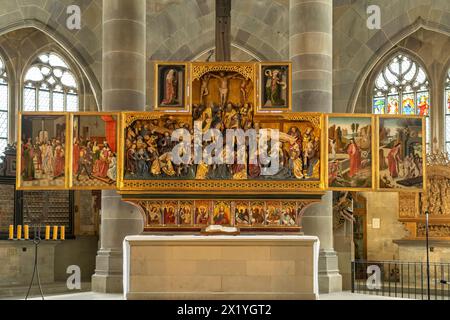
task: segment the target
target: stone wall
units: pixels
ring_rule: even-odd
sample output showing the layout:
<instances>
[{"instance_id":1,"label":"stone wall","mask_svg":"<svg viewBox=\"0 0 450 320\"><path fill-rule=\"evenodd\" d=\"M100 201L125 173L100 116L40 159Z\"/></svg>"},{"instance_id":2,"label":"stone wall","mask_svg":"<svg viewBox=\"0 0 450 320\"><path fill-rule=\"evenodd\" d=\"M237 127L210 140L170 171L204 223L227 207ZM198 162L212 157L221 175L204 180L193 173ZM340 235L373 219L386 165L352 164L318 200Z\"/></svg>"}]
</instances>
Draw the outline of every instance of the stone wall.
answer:
<instances>
[{"instance_id":1,"label":"stone wall","mask_svg":"<svg viewBox=\"0 0 450 320\"><path fill-rule=\"evenodd\" d=\"M374 78L378 75L379 70L383 67L386 61L399 52L403 52L411 56L422 65L428 76L431 86L431 104L432 126L433 130L432 137L436 137L438 144L444 144L443 138L445 129L443 124L444 114L446 100L444 100L445 79L450 63L449 55L450 47L449 37L447 35L431 30L421 28L400 41L386 54L375 67L364 82L355 105L355 112L362 113L371 113L371 98Z\"/></svg>"},{"instance_id":2,"label":"stone wall","mask_svg":"<svg viewBox=\"0 0 450 320\"><path fill-rule=\"evenodd\" d=\"M195 59L203 60L208 56L207 52L215 47L215 0L174 0L170 1L158 0L147 0L147 34L147 71L147 87L146 108L151 109L153 105L153 60L174 60L189 61ZM249 60L265 60L280 61L289 59L289 0L232 0L232 9L231 13L232 25L231 29L232 61Z\"/></svg>"},{"instance_id":3,"label":"stone wall","mask_svg":"<svg viewBox=\"0 0 450 320\"><path fill-rule=\"evenodd\" d=\"M392 241L404 238L408 234L402 223L398 221L398 193L376 192L367 192L362 195L367 198L367 260L394 260L399 258L398 253L398 246ZM373 228L372 221L375 218L380 219L380 228L378 229Z\"/></svg>"},{"instance_id":4,"label":"stone wall","mask_svg":"<svg viewBox=\"0 0 450 320\"><path fill-rule=\"evenodd\" d=\"M275 299L318 299L318 245L317 237L299 236L259 236L254 237L238 236L231 238L227 236L210 237L206 236L175 236L171 239L155 236L130 236L125 239L125 255L127 268L124 272L126 278L124 292L126 299L256 299L260 300Z\"/></svg>"},{"instance_id":5,"label":"stone wall","mask_svg":"<svg viewBox=\"0 0 450 320\"><path fill-rule=\"evenodd\" d=\"M68 266L75 265L80 267L82 281L90 281L95 271L95 262L98 245L98 236L77 236L75 240L67 240L59 244L55 247L54 258L54 275L55 281L65 281L69 275L66 272Z\"/></svg>"},{"instance_id":6,"label":"stone wall","mask_svg":"<svg viewBox=\"0 0 450 320\"><path fill-rule=\"evenodd\" d=\"M59 46L65 53L70 55L81 69L83 74L88 78L91 86L96 94L98 105L101 105L101 97L99 96L101 80L101 69L102 51L101 47L102 27L101 18L102 0L28 0L24 1L8 0L3 0L0 9L0 35L22 28L30 27L43 33L51 37L54 41L58 42ZM66 26L68 16L67 7L71 5L76 5L80 7L81 13L81 30L69 30Z\"/></svg>"},{"instance_id":7,"label":"stone wall","mask_svg":"<svg viewBox=\"0 0 450 320\"><path fill-rule=\"evenodd\" d=\"M408 243L407 241L403 241L398 244L399 248L399 260L405 261L426 262L426 256L425 241L416 241ZM450 245L448 241L444 241L437 243L434 241L430 241L430 248L433 248L429 253L430 262L441 263L450 263Z\"/></svg>"},{"instance_id":8,"label":"stone wall","mask_svg":"<svg viewBox=\"0 0 450 320\"><path fill-rule=\"evenodd\" d=\"M34 245L28 241L0 241L0 288L3 286L28 285L33 272L34 250ZM50 283L54 281L54 252L57 241L53 242L47 242L39 246L39 253L38 260L41 283Z\"/></svg>"},{"instance_id":9,"label":"stone wall","mask_svg":"<svg viewBox=\"0 0 450 320\"><path fill-rule=\"evenodd\" d=\"M98 209L91 191L75 191L75 239L68 239L64 241L43 241L39 247L39 269L42 283L51 283L55 281L65 282L68 276L66 272L68 266L75 265L80 266L82 281L89 281L95 270L95 259L98 246ZM33 271L34 247L31 241L18 241L0 240L0 287L7 287L28 285ZM0 185L0 231L8 233L8 226L13 223L14 201L14 185Z\"/></svg>"},{"instance_id":10,"label":"stone wall","mask_svg":"<svg viewBox=\"0 0 450 320\"><path fill-rule=\"evenodd\" d=\"M355 1L345 0L332 1L334 5L333 16L333 111L338 112L351 112L355 111L355 105L362 86L368 75L379 60L403 39L416 31L421 27L429 30L433 30L447 35L450 30L450 2L446 0L378 0L374 1L364 0ZM379 5L381 9L381 30L369 30L366 26L367 15L366 10L369 5Z\"/></svg>"}]
</instances>

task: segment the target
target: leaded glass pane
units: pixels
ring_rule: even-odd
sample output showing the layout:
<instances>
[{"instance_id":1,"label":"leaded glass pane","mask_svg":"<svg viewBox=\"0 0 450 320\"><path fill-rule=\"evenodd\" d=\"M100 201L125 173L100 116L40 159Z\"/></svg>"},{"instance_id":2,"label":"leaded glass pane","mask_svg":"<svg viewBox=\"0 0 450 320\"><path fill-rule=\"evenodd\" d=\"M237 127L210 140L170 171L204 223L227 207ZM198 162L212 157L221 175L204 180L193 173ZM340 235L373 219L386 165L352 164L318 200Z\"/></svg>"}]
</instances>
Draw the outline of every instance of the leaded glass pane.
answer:
<instances>
[{"instance_id":1,"label":"leaded glass pane","mask_svg":"<svg viewBox=\"0 0 450 320\"><path fill-rule=\"evenodd\" d=\"M376 82L376 87L383 90L386 86L387 85L385 80L384 79L382 74L380 74L377 78L375 84Z\"/></svg>"},{"instance_id":2,"label":"leaded glass pane","mask_svg":"<svg viewBox=\"0 0 450 320\"><path fill-rule=\"evenodd\" d=\"M417 95L417 114L421 116L428 116L430 112L429 97L429 93L428 91L424 91L422 92L418 92Z\"/></svg>"},{"instance_id":3,"label":"leaded glass pane","mask_svg":"<svg viewBox=\"0 0 450 320\"><path fill-rule=\"evenodd\" d=\"M47 90L40 89L38 98L39 104L38 111L50 111L50 92Z\"/></svg>"},{"instance_id":4,"label":"leaded glass pane","mask_svg":"<svg viewBox=\"0 0 450 320\"><path fill-rule=\"evenodd\" d=\"M399 114L399 96L397 95L389 95L388 97L387 110L387 114Z\"/></svg>"},{"instance_id":5,"label":"leaded glass pane","mask_svg":"<svg viewBox=\"0 0 450 320\"><path fill-rule=\"evenodd\" d=\"M400 75L400 64L396 61L394 62L392 62L389 66L390 71L393 71L391 72L398 75L399 73Z\"/></svg>"},{"instance_id":6,"label":"leaded glass pane","mask_svg":"<svg viewBox=\"0 0 450 320\"><path fill-rule=\"evenodd\" d=\"M25 81L32 81L36 82L41 81L44 79L44 76L41 71L38 67L32 66L27 72L25 76Z\"/></svg>"},{"instance_id":7,"label":"leaded glass pane","mask_svg":"<svg viewBox=\"0 0 450 320\"><path fill-rule=\"evenodd\" d=\"M420 84L424 83L426 81L426 77L425 73L422 68L419 68L419 71L417 77L417 82Z\"/></svg>"},{"instance_id":8,"label":"leaded glass pane","mask_svg":"<svg viewBox=\"0 0 450 320\"><path fill-rule=\"evenodd\" d=\"M445 140L448 142L450 142L450 115L447 115L445 118Z\"/></svg>"},{"instance_id":9,"label":"leaded glass pane","mask_svg":"<svg viewBox=\"0 0 450 320\"><path fill-rule=\"evenodd\" d=\"M35 89L33 88L29 88L25 87L24 90L24 101L23 110L26 111L36 111L36 98Z\"/></svg>"},{"instance_id":10,"label":"leaded glass pane","mask_svg":"<svg viewBox=\"0 0 450 320\"><path fill-rule=\"evenodd\" d=\"M53 67L61 67L68 68L67 64L58 56L52 53L49 56L49 64Z\"/></svg>"},{"instance_id":11,"label":"leaded glass pane","mask_svg":"<svg viewBox=\"0 0 450 320\"><path fill-rule=\"evenodd\" d=\"M414 93L406 93L402 95L402 114L409 115L414 115L415 113Z\"/></svg>"},{"instance_id":12,"label":"leaded glass pane","mask_svg":"<svg viewBox=\"0 0 450 320\"><path fill-rule=\"evenodd\" d=\"M53 111L64 111L64 93L62 92L55 92L54 90L53 95Z\"/></svg>"},{"instance_id":13,"label":"leaded glass pane","mask_svg":"<svg viewBox=\"0 0 450 320\"><path fill-rule=\"evenodd\" d=\"M384 114L385 112L385 97L374 97L373 102L373 113L376 114Z\"/></svg>"},{"instance_id":14,"label":"leaded glass pane","mask_svg":"<svg viewBox=\"0 0 450 320\"><path fill-rule=\"evenodd\" d=\"M67 108L67 111L78 111L79 107L78 99L77 84L75 77L69 68L68 64L57 54L51 52L42 54L34 61L26 73L25 79L24 100L23 111L66 111L65 102L70 100L70 104ZM30 88L38 88L38 96L37 100L30 90ZM72 97L67 97L70 93ZM35 104L39 104L38 108Z\"/></svg>"},{"instance_id":15,"label":"leaded glass pane","mask_svg":"<svg viewBox=\"0 0 450 320\"><path fill-rule=\"evenodd\" d=\"M7 145L7 139L1 138L0 139L0 155L3 155Z\"/></svg>"},{"instance_id":16,"label":"leaded glass pane","mask_svg":"<svg viewBox=\"0 0 450 320\"><path fill-rule=\"evenodd\" d=\"M70 72L66 72L62 75L61 80L62 84L69 87L74 87L75 89L76 85L77 87L75 79L71 73Z\"/></svg>"},{"instance_id":17,"label":"leaded glass pane","mask_svg":"<svg viewBox=\"0 0 450 320\"><path fill-rule=\"evenodd\" d=\"M39 60L44 63L48 63L49 59L49 58L48 54L43 54L39 56Z\"/></svg>"},{"instance_id":18,"label":"leaded glass pane","mask_svg":"<svg viewBox=\"0 0 450 320\"><path fill-rule=\"evenodd\" d=\"M398 81L397 75L396 77L389 69L385 69L385 72L384 73L387 80L390 84L395 84L396 81Z\"/></svg>"},{"instance_id":19,"label":"leaded glass pane","mask_svg":"<svg viewBox=\"0 0 450 320\"><path fill-rule=\"evenodd\" d=\"M67 94L67 111L77 111L79 110L78 101L78 96L73 94Z\"/></svg>"},{"instance_id":20,"label":"leaded glass pane","mask_svg":"<svg viewBox=\"0 0 450 320\"><path fill-rule=\"evenodd\" d=\"M0 138L7 138L8 136L8 113L3 111L4 112L0 112Z\"/></svg>"},{"instance_id":21,"label":"leaded glass pane","mask_svg":"<svg viewBox=\"0 0 450 320\"><path fill-rule=\"evenodd\" d=\"M445 94L446 100L446 114L450 114L450 89L447 89L446 92L446 96Z\"/></svg>"},{"instance_id":22,"label":"leaded glass pane","mask_svg":"<svg viewBox=\"0 0 450 320\"><path fill-rule=\"evenodd\" d=\"M404 75L404 81L405 79L408 83L409 82L413 79L416 74L417 68L416 69L416 64L414 64L410 67L412 68Z\"/></svg>"},{"instance_id":23,"label":"leaded glass pane","mask_svg":"<svg viewBox=\"0 0 450 320\"><path fill-rule=\"evenodd\" d=\"M408 71L411 66L412 62L405 56L404 56L401 63L401 73L404 74Z\"/></svg>"},{"instance_id":24,"label":"leaded glass pane","mask_svg":"<svg viewBox=\"0 0 450 320\"><path fill-rule=\"evenodd\" d=\"M399 114L412 115L416 114L425 116L429 116L430 110L429 85L427 74L421 66L407 55L399 54L392 58L380 72L375 79L373 95L373 103L372 107L373 113L378 114L382 113L381 107L384 101L384 114ZM385 101L379 98L383 96L388 97Z\"/></svg>"},{"instance_id":25,"label":"leaded glass pane","mask_svg":"<svg viewBox=\"0 0 450 320\"><path fill-rule=\"evenodd\" d=\"M8 111L8 86L4 84L0 84L0 110L7 111Z\"/></svg>"}]
</instances>

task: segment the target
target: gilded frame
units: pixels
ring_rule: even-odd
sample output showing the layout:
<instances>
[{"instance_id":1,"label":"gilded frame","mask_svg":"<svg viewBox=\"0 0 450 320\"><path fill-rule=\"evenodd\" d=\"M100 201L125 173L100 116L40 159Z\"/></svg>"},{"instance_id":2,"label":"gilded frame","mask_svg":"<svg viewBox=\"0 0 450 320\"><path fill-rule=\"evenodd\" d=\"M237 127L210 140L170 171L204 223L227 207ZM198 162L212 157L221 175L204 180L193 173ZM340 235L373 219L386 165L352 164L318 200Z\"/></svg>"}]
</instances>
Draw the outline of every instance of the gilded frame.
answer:
<instances>
[{"instance_id":1,"label":"gilded frame","mask_svg":"<svg viewBox=\"0 0 450 320\"><path fill-rule=\"evenodd\" d=\"M320 159L320 176L319 180L310 181L300 180L225 180L171 180L167 179L155 180L125 180L123 175L124 167L124 157L122 153L118 163L118 188L120 194L146 194L150 193L155 194L180 193L186 194L209 193L213 192L219 194L234 194L237 192L244 194L254 194L256 189L261 194L271 194L275 192L283 194L314 193L322 193L324 190L324 136L323 132L324 124L324 115L321 113L291 113L278 115L282 121L311 121L321 132L320 142L321 146ZM120 144L123 147L125 140L125 131L129 124L137 120L147 120L158 119L165 113L157 112L123 112L121 121ZM276 121L276 118L268 117L268 121Z\"/></svg>"},{"instance_id":2,"label":"gilded frame","mask_svg":"<svg viewBox=\"0 0 450 320\"><path fill-rule=\"evenodd\" d=\"M120 136L121 128L121 112L70 112L70 135L69 158L69 189L74 190L117 190L118 186L118 178L112 185L108 186L77 186L73 184L73 148L74 138L73 134L74 124L74 120L75 116L96 116L109 115L116 116L117 121L116 132L116 138L117 150L116 154L117 162L116 171L117 169L116 177L118 177L119 169L119 160L122 155L122 148Z\"/></svg>"},{"instance_id":3,"label":"gilded frame","mask_svg":"<svg viewBox=\"0 0 450 320\"><path fill-rule=\"evenodd\" d=\"M189 88L189 94L190 98L189 102L192 111L193 99L193 82L200 79L200 77L209 72L218 72L222 71L227 72L237 72L247 77L252 81L254 86L253 91L252 98L254 103L253 107L256 111L258 103L257 98L259 87L258 89L257 76L257 66L256 62L191 62L190 65Z\"/></svg>"},{"instance_id":4,"label":"gilded frame","mask_svg":"<svg viewBox=\"0 0 450 320\"><path fill-rule=\"evenodd\" d=\"M178 61L153 61L154 67L154 107L155 111L163 111L169 113L188 113L191 111L190 96L190 92L189 88L190 86L189 82L190 74L190 63L186 62ZM183 107L165 106L160 105L159 98L159 94L160 86L159 79L160 81L159 74L160 66L184 66L184 72L183 91L184 95L183 100Z\"/></svg>"},{"instance_id":5,"label":"gilded frame","mask_svg":"<svg viewBox=\"0 0 450 320\"><path fill-rule=\"evenodd\" d=\"M257 93L258 91L257 98L257 104L256 113L269 114L273 113L288 112L292 112L292 62L288 61L282 61L278 62L258 62L257 86L258 86ZM288 70L287 97L288 99L287 108L267 108L263 107L263 88L264 84L262 82L264 78L262 74L263 68L267 66L287 66Z\"/></svg>"},{"instance_id":6,"label":"gilded frame","mask_svg":"<svg viewBox=\"0 0 450 320\"><path fill-rule=\"evenodd\" d=\"M300 232L303 228L301 221L305 210L311 205L319 203L319 200L315 199L302 199L296 200L279 198L281 199L263 199L257 201L263 201L266 208L268 202L273 201L282 203L285 202L296 202L296 221L297 225L293 226L283 225L284 224L276 225L259 224L251 225L238 225L235 219L232 202L247 202L249 207L253 199L249 199L244 197L239 199L231 199L222 197L218 197L213 199L191 198L187 201L192 201L194 210L193 215L193 220L195 217L195 201L208 201L209 211L208 225L213 225L212 221L213 215L213 202L222 201L230 202L232 225L238 227L241 231L248 232ZM178 223L177 225L164 225L161 212L161 225L148 225L145 211L143 209L139 203L148 201L153 202L176 201L180 202L188 200L174 199L170 200L167 198L161 197L149 199L139 198L132 195L124 195L121 199L137 208L144 219L144 223L143 232L156 232L173 231L180 232L199 231L206 226L197 224L193 221L192 225L186 225L184 226Z\"/></svg>"},{"instance_id":7,"label":"gilded frame","mask_svg":"<svg viewBox=\"0 0 450 320\"><path fill-rule=\"evenodd\" d=\"M376 139L375 141L376 145L376 149L379 150L380 138L380 119L420 119L422 122L422 163L423 181L422 188L384 188L380 188L380 168L379 170L380 161L379 152L376 152L376 191L385 192L425 192L426 188L427 179L426 172L426 127L425 129L426 124L425 117L420 116L406 115L376 115Z\"/></svg>"},{"instance_id":8,"label":"gilded frame","mask_svg":"<svg viewBox=\"0 0 450 320\"><path fill-rule=\"evenodd\" d=\"M325 188L330 191L354 191L367 192L374 191L376 186L376 167L377 165L375 153L376 151L375 145L376 141L375 136L375 120L376 116L372 114L355 114L335 113L330 114L326 114L325 117L324 137L325 161ZM330 187L329 182L329 176L328 172L329 168L329 154L328 150L329 132L328 133L329 125L329 118L371 118L371 149L372 157L371 155L372 177L372 186L363 188L359 187Z\"/></svg>"},{"instance_id":9,"label":"gilded frame","mask_svg":"<svg viewBox=\"0 0 450 320\"><path fill-rule=\"evenodd\" d=\"M69 184L69 148L68 144L71 143L70 136L70 113L66 112L45 112L35 111L31 112L18 112L17 144L16 167L16 190L68 190ZM21 161L22 155L22 120L24 116L34 116L38 117L46 116L50 117L53 116L60 117L64 117L66 125L65 132L65 148L64 152L65 156L64 163L65 166L64 171L64 186L59 187L47 186L23 186Z\"/></svg>"}]
</instances>

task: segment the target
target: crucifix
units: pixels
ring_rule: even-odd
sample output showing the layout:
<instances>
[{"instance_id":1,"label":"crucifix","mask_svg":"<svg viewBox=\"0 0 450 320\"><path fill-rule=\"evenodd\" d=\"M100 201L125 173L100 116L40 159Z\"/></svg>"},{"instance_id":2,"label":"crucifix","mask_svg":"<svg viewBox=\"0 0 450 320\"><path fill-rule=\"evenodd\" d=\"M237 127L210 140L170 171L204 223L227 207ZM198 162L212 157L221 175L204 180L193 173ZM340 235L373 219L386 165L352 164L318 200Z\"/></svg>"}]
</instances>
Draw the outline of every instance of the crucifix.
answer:
<instances>
[{"instance_id":1,"label":"crucifix","mask_svg":"<svg viewBox=\"0 0 450 320\"><path fill-rule=\"evenodd\" d=\"M216 0L216 20L215 41L216 61L231 61L231 40L230 36L231 30L231 0Z\"/></svg>"}]
</instances>

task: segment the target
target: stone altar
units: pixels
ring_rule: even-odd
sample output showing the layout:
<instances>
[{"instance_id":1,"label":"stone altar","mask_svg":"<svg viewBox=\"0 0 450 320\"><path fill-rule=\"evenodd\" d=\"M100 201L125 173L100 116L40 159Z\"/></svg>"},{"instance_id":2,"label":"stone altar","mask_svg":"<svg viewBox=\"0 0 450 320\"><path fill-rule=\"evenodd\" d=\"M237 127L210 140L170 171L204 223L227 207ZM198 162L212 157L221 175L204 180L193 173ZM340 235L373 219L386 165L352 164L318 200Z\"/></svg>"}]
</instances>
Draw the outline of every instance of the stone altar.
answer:
<instances>
[{"instance_id":1,"label":"stone altar","mask_svg":"<svg viewBox=\"0 0 450 320\"><path fill-rule=\"evenodd\" d=\"M282 235L195 236L188 235L142 235L125 237L123 244L124 259L123 274L124 299L312 299L317 299L319 291L318 278L319 238L312 236Z\"/></svg>"}]
</instances>

